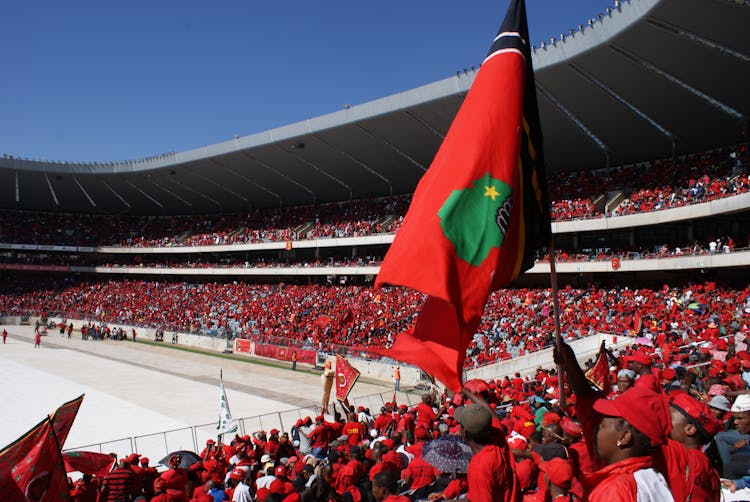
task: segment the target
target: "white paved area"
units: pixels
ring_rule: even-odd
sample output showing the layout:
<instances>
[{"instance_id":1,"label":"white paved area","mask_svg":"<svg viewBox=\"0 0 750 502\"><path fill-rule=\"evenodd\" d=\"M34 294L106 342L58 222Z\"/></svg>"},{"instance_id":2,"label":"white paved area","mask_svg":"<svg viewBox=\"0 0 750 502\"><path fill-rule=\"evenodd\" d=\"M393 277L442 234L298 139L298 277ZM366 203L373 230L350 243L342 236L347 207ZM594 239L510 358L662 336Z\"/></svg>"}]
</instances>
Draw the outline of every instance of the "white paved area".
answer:
<instances>
[{"instance_id":1,"label":"white paved area","mask_svg":"<svg viewBox=\"0 0 750 502\"><path fill-rule=\"evenodd\" d=\"M111 442L101 447L104 452L130 453L131 442L116 440L214 422L218 416L218 375L222 368L232 414L236 418L271 414L261 419L244 422L246 434L262 428L267 430L279 424L279 411L287 429L300 413L287 411L305 407L311 415L320 398L320 377L307 372L263 366L126 341L81 341L79 335L70 340L51 331L42 341L42 347L34 350L32 340L33 328L28 326L4 326L10 334L6 345L0 345L0 402L4 403L0 419L0 448L11 442L63 403L85 392L85 399L64 448ZM188 429L168 434L139 439L133 448L157 461L166 450L193 449L193 433ZM351 396L362 396L389 391L386 387L358 382ZM199 445L215 433L211 426L196 429L196 439Z\"/></svg>"}]
</instances>

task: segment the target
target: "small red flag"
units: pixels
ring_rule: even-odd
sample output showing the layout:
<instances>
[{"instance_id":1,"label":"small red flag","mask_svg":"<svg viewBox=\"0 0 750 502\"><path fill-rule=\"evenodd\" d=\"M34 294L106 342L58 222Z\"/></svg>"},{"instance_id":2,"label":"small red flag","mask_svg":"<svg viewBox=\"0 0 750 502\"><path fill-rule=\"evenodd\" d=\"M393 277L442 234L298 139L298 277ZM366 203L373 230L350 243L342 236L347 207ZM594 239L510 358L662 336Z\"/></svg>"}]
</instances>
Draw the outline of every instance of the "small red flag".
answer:
<instances>
[{"instance_id":1,"label":"small red flag","mask_svg":"<svg viewBox=\"0 0 750 502\"><path fill-rule=\"evenodd\" d=\"M605 348L605 342L602 341L595 363L585 374L586 378L596 387L605 394L609 394L611 387L611 382L608 357Z\"/></svg>"},{"instance_id":2,"label":"small red flag","mask_svg":"<svg viewBox=\"0 0 750 502\"><path fill-rule=\"evenodd\" d=\"M0 452L0 492L4 502L49 501L62 501L70 499L67 482L67 476L52 423L48 417L20 438Z\"/></svg>"},{"instance_id":3,"label":"small red flag","mask_svg":"<svg viewBox=\"0 0 750 502\"><path fill-rule=\"evenodd\" d=\"M632 320L633 327L633 331L636 336L639 336L642 330L643 324L643 322L640 316L639 312L636 312L633 317L633 322Z\"/></svg>"},{"instance_id":4,"label":"small red flag","mask_svg":"<svg viewBox=\"0 0 750 502\"><path fill-rule=\"evenodd\" d=\"M65 466L67 472L72 472L77 471L84 474L95 475L99 478L103 478L112 468L115 462L115 458L107 454L103 454L94 452L81 451L63 452L63 458Z\"/></svg>"},{"instance_id":5,"label":"small red flag","mask_svg":"<svg viewBox=\"0 0 750 502\"><path fill-rule=\"evenodd\" d=\"M337 354L336 359L336 364L335 368L336 374L336 399L343 402L348 396L350 392L360 375L360 372L355 368L343 357Z\"/></svg>"},{"instance_id":6,"label":"small red flag","mask_svg":"<svg viewBox=\"0 0 750 502\"><path fill-rule=\"evenodd\" d=\"M386 284L403 285L429 295L413 329L399 335L390 350L381 353L392 358L416 364L455 391L460 391L465 353L479 323L489 293L507 284L533 265L535 249L549 244L551 232L543 154L524 0L512 0L501 28L432 164L419 183L404 221L382 264L375 286Z\"/></svg>"}]
</instances>

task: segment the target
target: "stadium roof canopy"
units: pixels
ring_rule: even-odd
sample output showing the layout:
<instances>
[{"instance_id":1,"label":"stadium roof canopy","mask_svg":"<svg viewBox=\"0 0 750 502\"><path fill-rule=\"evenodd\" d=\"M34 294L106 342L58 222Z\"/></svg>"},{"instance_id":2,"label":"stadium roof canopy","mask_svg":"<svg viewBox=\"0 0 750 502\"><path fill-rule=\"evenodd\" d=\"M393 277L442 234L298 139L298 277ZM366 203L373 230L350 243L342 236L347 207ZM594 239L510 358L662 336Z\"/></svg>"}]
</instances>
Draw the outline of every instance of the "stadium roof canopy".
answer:
<instances>
[{"instance_id":1,"label":"stadium roof canopy","mask_svg":"<svg viewBox=\"0 0 750 502\"><path fill-rule=\"evenodd\" d=\"M411 192L430 163L475 76L471 70L428 85L290 125L198 149L134 161L83 164L0 158L0 207L53 211L151 214L212 213L259 207L279 207ZM750 108L750 36L750 2L745 0L629 0L533 52L548 170L571 170L663 158L742 140Z\"/></svg>"}]
</instances>

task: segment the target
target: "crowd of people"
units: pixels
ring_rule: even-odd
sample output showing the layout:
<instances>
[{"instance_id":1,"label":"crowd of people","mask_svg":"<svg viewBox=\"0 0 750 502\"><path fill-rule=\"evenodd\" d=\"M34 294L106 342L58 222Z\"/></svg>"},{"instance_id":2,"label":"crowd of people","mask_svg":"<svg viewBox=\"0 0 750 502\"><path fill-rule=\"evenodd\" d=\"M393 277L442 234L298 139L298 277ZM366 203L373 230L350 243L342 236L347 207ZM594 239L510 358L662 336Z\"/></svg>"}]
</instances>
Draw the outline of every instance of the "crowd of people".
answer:
<instances>
[{"instance_id":1,"label":"crowd of people","mask_svg":"<svg viewBox=\"0 0 750 502\"><path fill-rule=\"evenodd\" d=\"M344 352L352 355L375 357L371 350L389 347L396 335L411 326L424 300L423 294L402 288L349 285L329 285L255 284L243 282L174 282L133 279L122 280L78 281L50 277L36 282L9 278L0 289L0 314L15 316L32 314L165 329L169 331L196 333L214 329L230 331L236 336L264 343L274 343L327 352ZM727 333L747 333L750 328L750 287L735 289L707 282L654 289L618 287L561 288L560 295L563 337L574 339L600 332L624 334L666 332L675 333L686 342L704 339L712 323ZM481 323L467 354L467 366L474 367L519 356L549 346L554 329L551 290L547 288L509 288L493 292L489 297Z\"/></svg>"},{"instance_id":2,"label":"crowd of people","mask_svg":"<svg viewBox=\"0 0 750 502\"><path fill-rule=\"evenodd\" d=\"M221 441L208 440L203 450L190 463L174 454L161 473L149 466L149 460L135 453L122 457L116 469L100 478L87 475L70 487L73 501L87 502L103 492L105 502L125 500L211 502L219 500L271 502L316 501L334 502L448 500L528 502L565 501L719 501L722 489L730 493L750 487L750 354L746 335L726 336L713 326L698 343L687 343L675 331L659 330L616 353L604 347L597 358L580 366L571 348L563 342L555 351L555 361L564 371L563 386L555 369L537 368L535 374L465 382L462 393L427 391L415 407L388 401L379 411L342 402L330 421L326 415L300 418L288 432L272 429Z\"/></svg>"},{"instance_id":3,"label":"crowd of people","mask_svg":"<svg viewBox=\"0 0 750 502\"><path fill-rule=\"evenodd\" d=\"M146 217L0 211L0 243L88 246L167 247L180 246L202 246L339 237L355 237L395 232L401 224L411 199L410 194L381 198L323 204L316 206L250 210L246 213L188 216ZM552 173L549 179L552 219L558 221L603 217L605 213L605 203L613 190L624 192L625 198L617 207L607 210L610 217L682 206L747 192L750 188L748 181L747 154L743 146L732 146L678 158L676 163L669 160L590 171L560 172Z\"/></svg>"},{"instance_id":4,"label":"crowd of people","mask_svg":"<svg viewBox=\"0 0 750 502\"><path fill-rule=\"evenodd\" d=\"M383 256L370 255L353 257L349 256L333 256L324 258L296 259L275 259L267 257L245 258L230 254L211 257L198 254L178 255L110 255L103 257L89 253L78 254L70 253L51 254L22 252L9 256L0 255L0 264L38 264L45 265L101 267L120 268L124 267L147 268L297 268L379 266L382 262Z\"/></svg>"},{"instance_id":5,"label":"crowd of people","mask_svg":"<svg viewBox=\"0 0 750 502\"><path fill-rule=\"evenodd\" d=\"M0 264L17 265L37 265L67 267L158 268L224 269L229 268L262 269L273 268L362 267L381 266L383 255L310 257L304 258L295 256L287 258L266 256L251 257L241 253L228 253L209 255L200 254L134 255L129 254L103 255L88 253L45 253L22 251L14 252L0 253ZM610 261L614 258L625 260L653 259L686 256L700 256L731 253L736 250L747 250L747 242L726 234L718 237L677 244L664 242L651 245L628 246L623 248L604 247L575 249L555 248L555 260L561 262L577 262ZM545 248L537 253L537 262L549 262L549 255Z\"/></svg>"},{"instance_id":6,"label":"crowd of people","mask_svg":"<svg viewBox=\"0 0 750 502\"><path fill-rule=\"evenodd\" d=\"M700 256L731 253L738 249L746 250L745 242L741 242L739 246L735 238L728 236L722 236L701 242L697 240L685 245L671 245L664 243L651 246L631 246L626 249L616 249L611 247L587 248L577 250L555 249L555 261L566 262L605 261L615 258L627 260L653 259L686 256ZM537 261L549 262L549 252L540 252Z\"/></svg>"}]
</instances>

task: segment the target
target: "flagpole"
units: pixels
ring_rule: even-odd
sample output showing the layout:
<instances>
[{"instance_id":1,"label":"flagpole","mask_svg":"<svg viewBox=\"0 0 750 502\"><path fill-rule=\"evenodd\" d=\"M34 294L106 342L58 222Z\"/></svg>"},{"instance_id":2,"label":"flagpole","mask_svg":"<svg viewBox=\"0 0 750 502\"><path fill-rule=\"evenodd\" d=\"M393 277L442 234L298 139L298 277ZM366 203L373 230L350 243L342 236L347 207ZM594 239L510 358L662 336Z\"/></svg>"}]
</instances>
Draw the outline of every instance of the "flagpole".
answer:
<instances>
[{"instance_id":1,"label":"flagpole","mask_svg":"<svg viewBox=\"0 0 750 502\"><path fill-rule=\"evenodd\" d=\"M551 236L548 250L549 254L550 272L551 287L552 291L553 309L555 337L555 345L559 350L562 344L560 314L559 291L556 268L554 240L554 236ZM557 366L559 397L559 402L560 408L564 411L566 407L566 398L564 390L564 370L562 365L558 364Z\"/></svg>"},{"instance_id":2,"label":"flagpole","mask_svg":"<svg viewBox=\"0 0 750 502\"><path fill-rule=\"evenodd\" d=\"M50 428L50 431L57 447L56 449L58 458L63 471L65 471L65 465L64 458L62 452L62 446L59 441L56 433L54 427L54 421L52 417L48 413L48 420Z\"/></svg>"}]
</instances>

